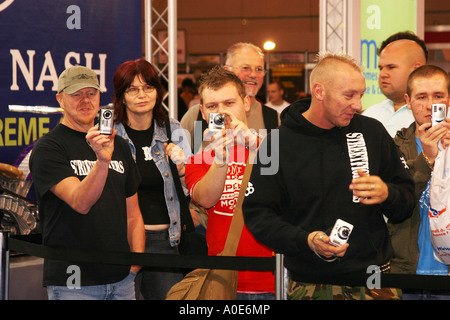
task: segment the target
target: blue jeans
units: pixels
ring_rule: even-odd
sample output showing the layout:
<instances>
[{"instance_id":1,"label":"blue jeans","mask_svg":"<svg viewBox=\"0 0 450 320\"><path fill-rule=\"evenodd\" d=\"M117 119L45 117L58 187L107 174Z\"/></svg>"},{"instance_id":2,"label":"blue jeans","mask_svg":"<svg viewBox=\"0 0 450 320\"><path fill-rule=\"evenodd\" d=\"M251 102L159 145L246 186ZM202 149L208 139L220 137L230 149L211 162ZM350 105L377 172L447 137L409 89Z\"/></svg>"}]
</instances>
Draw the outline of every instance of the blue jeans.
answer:
<instances>
[{"instance_id":1,"label":"blue jeans","mask_svg":"<svg viewBox=\"0 0 450 320\"><path fill-rule=\"evenodd\" d=\"M82 286L79 288L69 288L65 286L47 286L47 291L49 300L135 300L135 293L134 282L136 274L131 271L128 276L121 281L111 284L87 286Z\"/></svg>"}]
</instances>

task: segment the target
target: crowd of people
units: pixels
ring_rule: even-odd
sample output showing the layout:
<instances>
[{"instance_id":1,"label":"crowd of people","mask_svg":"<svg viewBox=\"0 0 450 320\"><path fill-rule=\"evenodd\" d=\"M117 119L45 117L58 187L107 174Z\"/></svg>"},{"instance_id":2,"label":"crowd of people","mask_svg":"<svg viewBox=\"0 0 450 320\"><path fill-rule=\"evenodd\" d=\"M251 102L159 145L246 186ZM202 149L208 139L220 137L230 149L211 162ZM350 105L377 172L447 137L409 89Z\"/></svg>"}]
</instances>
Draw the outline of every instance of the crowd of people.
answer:
<instances>
[{"instance_id":1,"label":"crowd of people","mask_svg":"<svg viewBox=\"0 0 450 320\"><path fill-rule=\"evenodd\" d=\"M228 48L225 65L215 67L201 75L195 90L196 100L185 91L181 96L189 107L180 121L169 117L162 105L164 88L154 66L144 59L123 62L114 73L114 128L111 135L100 134L97 124L100 90L95 72L83 66L71 66L60 75L57 100L64 111L62 122L36 143L31 154L30 167L40 207L44 245L69 248L114 251L180 254L182 201L189 201L193 221L204 227L209 255L216 255L223 251L250 151L256 155L242 209L245 221L236 256L271 257L276 253L284 254L284 263L289 275L288 299L412 299L449 298L448 292L411 291L400 288L367 288L303 282L304 276L338 276L351 272L366 272L368 266L376 266L381 272L448 275L448 267L434 259L427 222L430 180L440 140L445 147L450 143L450 120L431 127L431 103L449 103L449 75L439 67L427 64L427 51L424 42L411 32L400 32L386 39L379 48L380 88L387 99L380 104L363 109L361 99L366 89L362 68L354 58L345 54L321 53L310 76L310 97L289 103L284 100L283 86L278 81L268 84L270 102L264 103L256 98L265 78L264 55L260 48L250 43L237 43ZM44 282L50 299L164 299L171 287L183 278L183 270L81 263L81 288L74 290L66 286L68 262L45 259ZM272 271L238 271L237 299L275 299L275 280ZM343 245L333 245L333 227L338 219L352 230ZM222 126L216 127L209 125L215 114L225 114ZM264 161L270 152L277 168L269 174L266 169L274 164ZM183 194L177 192L176 184L182 184Z\"/></svg>"}]
</instances>

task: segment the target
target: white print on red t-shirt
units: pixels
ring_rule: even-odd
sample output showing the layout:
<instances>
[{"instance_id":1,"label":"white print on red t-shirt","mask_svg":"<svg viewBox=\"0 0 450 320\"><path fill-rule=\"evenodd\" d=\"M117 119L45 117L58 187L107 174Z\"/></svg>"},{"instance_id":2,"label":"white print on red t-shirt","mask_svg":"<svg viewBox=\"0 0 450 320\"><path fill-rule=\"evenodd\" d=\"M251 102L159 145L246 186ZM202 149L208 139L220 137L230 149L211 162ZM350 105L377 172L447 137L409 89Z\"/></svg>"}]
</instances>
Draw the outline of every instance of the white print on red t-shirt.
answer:
<instances>
[{"instance_id":1,"label":"white print on red t-shirt","mask_svg":"<svg viewBox=\"0 0 450 320\"><path fill-rule=\"evenodd\" d=\"M239 162L233 162L228 165L227 175L224 188L222 195L220 199L214 208L214 212L220 215L232 216L236 205L243 176L245 169L246 164Z\"/></svg>"}]
</instances>

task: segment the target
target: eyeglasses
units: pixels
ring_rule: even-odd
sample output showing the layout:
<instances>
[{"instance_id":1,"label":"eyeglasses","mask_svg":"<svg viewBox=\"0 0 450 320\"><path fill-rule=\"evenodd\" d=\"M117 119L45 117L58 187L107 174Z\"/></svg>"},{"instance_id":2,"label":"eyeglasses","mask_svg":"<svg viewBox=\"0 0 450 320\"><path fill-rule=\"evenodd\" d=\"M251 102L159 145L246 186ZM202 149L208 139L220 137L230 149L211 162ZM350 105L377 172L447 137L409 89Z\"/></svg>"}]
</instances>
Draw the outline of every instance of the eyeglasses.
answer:
<instances>
[{"instance_id":1,"label":"eyeglasses","mask_svg":"<svg viewBox=\"0 0 450 320\"><path fill-rule=\"evenodd\" d=\"M257 74L260 75L264 75L266 72L264 68L263 67L259 67L253 68L251 66L247 65L241 65L243 66L238 66L235 68L239 68L242 73L247 74L247 75L252 73L253 71Z\"/></svg>"},{"instance_id":2,"label":"eyeglasses","mask_svg":"<svg viewBox=\"0 0 450 320\"><path fill-rule=\"evenodd\" d=\"M140 92L141 88L143 92L149 94L147 93L152 93L155 89L154 87L149 85L146 85L142 87L129 87L125 92L129 94L131 96L136 96Z\"/></svg>"}]
</instances>

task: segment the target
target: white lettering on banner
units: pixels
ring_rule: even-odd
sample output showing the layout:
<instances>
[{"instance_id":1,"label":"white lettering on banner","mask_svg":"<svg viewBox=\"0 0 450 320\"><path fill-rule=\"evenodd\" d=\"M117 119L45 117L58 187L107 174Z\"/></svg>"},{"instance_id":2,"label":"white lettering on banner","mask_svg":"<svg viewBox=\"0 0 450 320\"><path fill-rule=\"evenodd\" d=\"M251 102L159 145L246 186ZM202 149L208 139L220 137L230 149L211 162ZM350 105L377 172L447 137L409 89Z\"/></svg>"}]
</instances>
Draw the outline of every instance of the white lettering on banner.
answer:
<instances>
[{"instance_id":1,"label":"white lettering on banner","mask_svg":"<svg viewBox=\"0 0 450 320\"><path fill-rule=\"evenodd\" d=\"M36 91L44 91L43 81L51 81L53 82L52 91L57 91L58 85L58 75L55 68L51 54L48 50L45 54L45 59L43 67L41 71L40 77L37 85L36 86ZM46 72L48 68L50 74L49 76Z\"/></svg>"},{"instance_id":2,"label":"white lettering on banner","mask_svg":"<svg viewBox=\"0 0 450 320\"><path fill-rule=\"evenodd\" d=\"M14 2L14 0L4 0L0 5L0 12L4 10Z\"/></svg>"},{"instance_id":3,"label":"white lettering on banner","mask_svg":"<svg viewBox=\"0 0 450 320\"><path fill-rule=\"evenodd\" d=\"M44 54L45 60L42 66L40 76L36 86L34 89L34 57L37 51L33 50L27 50L28 60L28 66L25 62L20 51L17 49L10 49L10 53L12 57L12 83L10 87L10 91L19 91L20 89L18 85L18 71L20 71L25 80L30 91L44 91L43 81L49 81L53 83L52 87L52 91L57 91L58 78L58 74L54 65L53 59L50 51L48 51ZM94 55L93 53L84 53L85 66L93 70L99 77L100 90L103 92L107 92L106 84L106 62L107 54L98 54L99 64L99 69L92 69L92 63ZM65 57L65 69L66 69L76 64L81 64L80 53L72 52L68 52ZM73 59L75 63L71 64Z\"/></svg>"},{"instance_id":4,"label":"white lettering on banner","mask_svg":"<svg viewBox=\"0 0 450 320\"><path fill-rule=\"evenodd\" d=\"M12 56L12 80L13 82L9 90L16 91L20 90L17 84L17 65L20 69L30 90L33 91L33 62L34 62L33 58L35 54L35 50L27 50L28 58L28 64L29 68L27 68L23 59L19 51L15 49L11 49L10 52Z\"/></svg>"}]
</instances>

